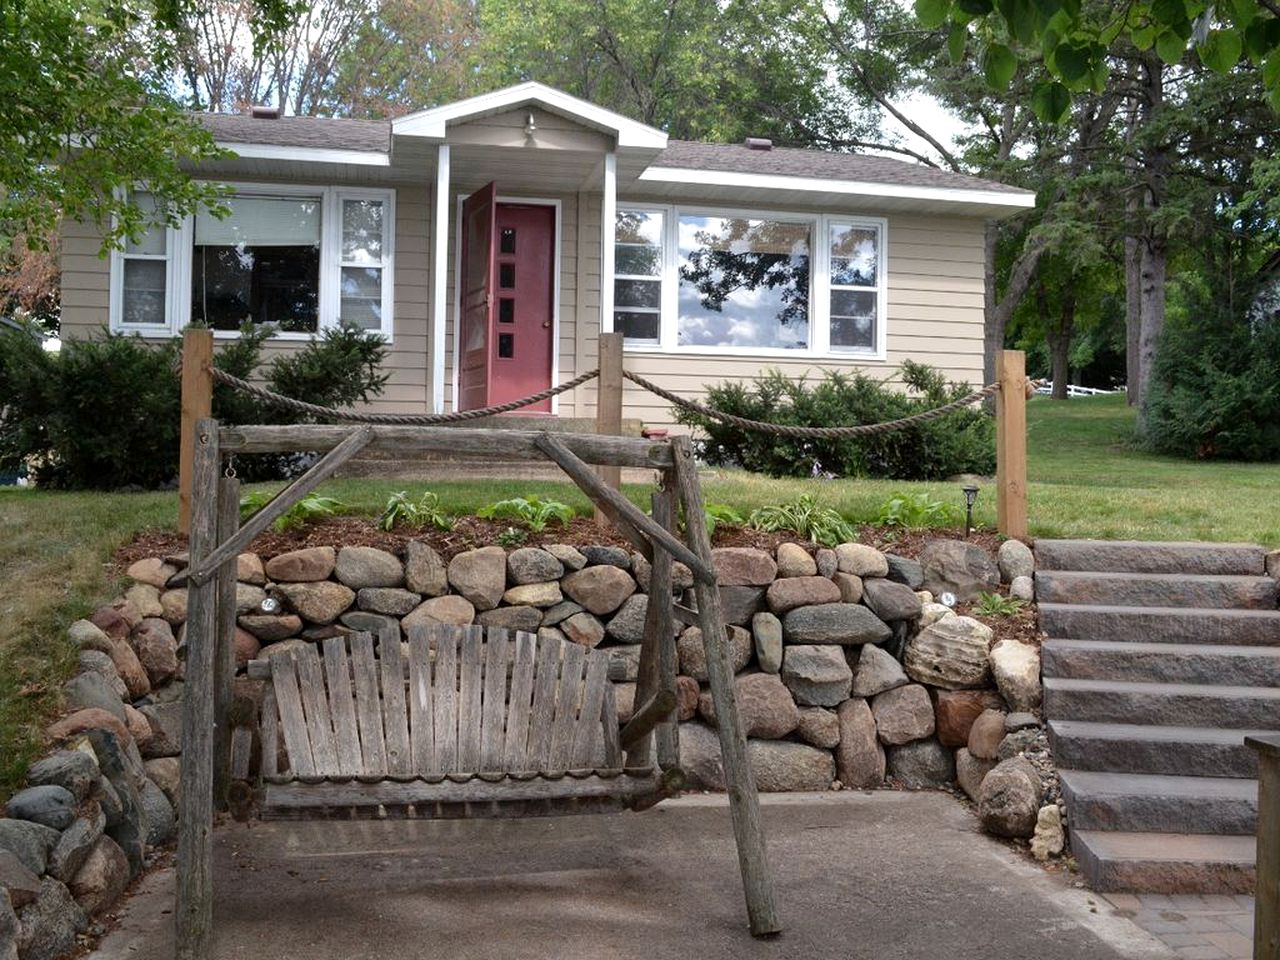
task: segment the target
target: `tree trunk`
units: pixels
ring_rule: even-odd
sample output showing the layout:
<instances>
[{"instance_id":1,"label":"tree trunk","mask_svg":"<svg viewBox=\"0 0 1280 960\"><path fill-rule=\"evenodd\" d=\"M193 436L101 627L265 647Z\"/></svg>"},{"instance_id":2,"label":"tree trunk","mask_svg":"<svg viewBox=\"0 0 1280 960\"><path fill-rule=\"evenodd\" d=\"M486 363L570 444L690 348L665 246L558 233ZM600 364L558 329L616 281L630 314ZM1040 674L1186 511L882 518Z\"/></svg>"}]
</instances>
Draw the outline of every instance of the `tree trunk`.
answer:
<instances>
[{"instance_id":1,"label":"tree trunk","mask_svg":"<svg viewBox=\"0 0 1280 960\"><path fill-rule=\"evenodd\" d=\"M1142 244L1136 236L1126 236L1124 243L1126 304L1125 318L1126 338L1126 389L1128 405L1135 406L1139 403L1141 374L1140 346L1141 342L1141 312L1140 307Z\"/></svg>"},{"instance_id":2,"label":"tree trunk","mask_svg":"<svg viewBox=\"0 0 1280 960\"><path fill-rule=\"evenodd\" d=\"M1139 393L1140 403L1144 405L1147 398L1151 375L1165 318L1165 286L1167 267L1167 243L1162 237L1154 236L1145 239L1141 246L1140 297L1139 301L1141 320L1139 351L1140 365Z\"/></svg>"},{"instance_id":3,"label":"tree trunk","mask_svg":"<svg viewBox=\"0 0 1280 960\"><path fill-rule=\"evenodd\" d=\"M1075 294L1069 292L1064 295L1059 321L1056 326L1051 324L1046 328L1048 343L1050 348L1053 380L1052 399L1066 401L1069 397L1070 369L1069 370L1070 350L1074 332L1075 306Z\"/></svg>"},{"instance_id":4,"label":"tree trunk","mask_svg":"<svg viewBox=\"0 0 1280 960\"><path fill-rule=\"evenodd\" d=\"M1145 190L1143 194L1144 228L1140 243L1140 265L1138 314L1140 318L1138 396L1140 426L1145 415L1143 409L1165 316L1165 291L1168 245L1161 228L1154 223L1167 191L1167 181L1171 159L1169 145L1163 142L1148 145L1144 151ZM1163 110L1164 100L1163 79L1164 63L1152 52L1146 59L1142 120L1145 125L1151 125Z\"/></svg>"}]
</instances>

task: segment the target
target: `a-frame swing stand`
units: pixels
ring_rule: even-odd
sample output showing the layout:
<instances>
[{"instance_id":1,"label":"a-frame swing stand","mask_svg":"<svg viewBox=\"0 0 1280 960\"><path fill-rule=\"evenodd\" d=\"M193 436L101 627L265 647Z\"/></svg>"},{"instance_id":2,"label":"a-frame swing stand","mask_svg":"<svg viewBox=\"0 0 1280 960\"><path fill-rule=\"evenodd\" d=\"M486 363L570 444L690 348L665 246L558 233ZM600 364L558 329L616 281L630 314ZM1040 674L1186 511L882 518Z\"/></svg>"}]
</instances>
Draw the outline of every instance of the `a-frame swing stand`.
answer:
<instances>
[{"instance_id":1,"label":"a-frame swing stand","mask_svg":"<svg viewBox=\"0 0 1280 960\"><path fill-rule=\"evenodd\" d=\"M202 960L211 954L213 894L211 858L213 811L237 793L251 792L265 815L378 815L391 806L416 816L502 816L651 806L681 787L675 702L675 623L697 624L702 631L751 933L763 937L780 932L755 784L734 694L733 671L699 485L688 437L657 441L605 436L421 426L224 426L205 418L197 423L194 448L184 718L176 909L178 958ZM425 454L487 454L509 459L549 460L557 464L653 565L634 719L618 732L605 653L491 629L467 628L410 631L406 662L399 640L377 645L365 634L326 642L323 660L314 646L293 655L251 664L251 674L270 680L259 724L232 719L236 559L267 527L360 451L394 452L398 460ZM233 454L323 451L323 457L241 526L238 481L221 475L223 459ZM648 516L598 477L594 466L651 468L662 481ZM672 563L677 560L693 571L696 612L673 599ZM684 540L677 535L677 505L684 518ZM256 773L249 759L262 756ZM279 736L287 758L276 753Z\"/></svg>"}]
</instances>

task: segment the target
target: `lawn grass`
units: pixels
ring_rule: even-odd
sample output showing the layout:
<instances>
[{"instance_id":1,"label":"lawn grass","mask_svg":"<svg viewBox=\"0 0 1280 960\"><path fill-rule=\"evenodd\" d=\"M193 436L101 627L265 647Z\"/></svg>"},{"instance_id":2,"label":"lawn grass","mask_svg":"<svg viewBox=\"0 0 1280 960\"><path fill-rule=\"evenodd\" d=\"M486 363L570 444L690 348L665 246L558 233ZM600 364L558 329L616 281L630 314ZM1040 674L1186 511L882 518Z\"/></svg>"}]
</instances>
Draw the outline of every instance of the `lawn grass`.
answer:
<instances>
[{"instance_id":1,"label":"lawn grass","mask_svg":"<svg viewBox=\"0 0 1280 960\"><path fill-rule=\"evenodd\" d=\"M1132 445L1134 415L1119 395L1058 402L1036 397L1028 407L1030 528L1034 536L1245 541L1280 547L1280 464L1195 463L1147 454ZM66 625L115 593L108 561L114 548L145 528L172 526L176 519L175 493L69 493L0 489L0 798L13 788L39 745L41 723L59 706L60 683L74 667L76 653L63 642ZM714 469L702 475L707 502L729 504L745 514L760 505L789 501L807 491L857 522L874 522L882 503L893 493L927 491L933 498L963 503L959 484L853 480L776 480L739 471ZM568 482L513 480L469 480L431 483L446 513L469 513L495 500L532 493L555 497L586 513L589 501ZM419 491L425 486L394 479L329 481L321 490L362 513L376 514L395 490ZM994 488L984 483L975 515L981 525L994 526ZM629 483L623 490L634 502L647 507L649 486Z\"/></svg>"}]
</instances>

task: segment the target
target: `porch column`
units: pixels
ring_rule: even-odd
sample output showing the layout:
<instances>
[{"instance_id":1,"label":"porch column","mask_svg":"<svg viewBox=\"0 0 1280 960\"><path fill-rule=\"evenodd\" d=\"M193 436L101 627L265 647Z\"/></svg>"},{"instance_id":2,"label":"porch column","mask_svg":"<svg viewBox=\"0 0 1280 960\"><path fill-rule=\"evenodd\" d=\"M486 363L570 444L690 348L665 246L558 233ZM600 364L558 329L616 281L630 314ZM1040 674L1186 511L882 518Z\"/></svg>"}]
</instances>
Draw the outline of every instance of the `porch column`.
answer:
<instances>
[{"instance_id":1,"label":"porch column","mask_svg":"<svg viewBox=\"0 0 1280 960\"><path fill-rule=\"evenodd\" d=\"M616 153L610 152L603 157L603 180L601 222L600 332L607 333L613 331L614 293L614 252L617 201L616 194Z\"/></svg>"},{"instance_id":2,"label":"porch column","mask_svg":"<svg viewBox=\"0 0 1280 960\"><path fill-rule=\"evenodd\" d=\"M432 277L430 350L431 354L431 399L433 413L444 413L444 398L448 255L450 173L450 146L441 142L437 150L436 178L434 200L434 216L432 222Z\"/></svg>"}]
</instances>

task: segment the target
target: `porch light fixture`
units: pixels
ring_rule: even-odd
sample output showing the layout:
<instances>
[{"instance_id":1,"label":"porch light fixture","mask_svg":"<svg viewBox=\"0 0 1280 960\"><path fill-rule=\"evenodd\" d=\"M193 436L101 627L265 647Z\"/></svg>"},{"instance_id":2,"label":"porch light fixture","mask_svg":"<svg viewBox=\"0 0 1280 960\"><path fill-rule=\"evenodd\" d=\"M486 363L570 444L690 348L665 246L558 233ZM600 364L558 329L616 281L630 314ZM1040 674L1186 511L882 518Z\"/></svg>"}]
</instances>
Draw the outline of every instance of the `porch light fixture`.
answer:
<instances>
[{"instance_id":1,"label":"porch light fixture","mask_svg":"<svg viewBox=\"0 0 1280 960\"><path fill-rule=\"evenodd\" d=\"M529 111L524 128L524 133L527 138L532 138L537 129L534 114Z\"/></svg>"},{"instance_id":2,"label":"porch light fixture","mask_svg":"<svg viewBox=\"0 0 1280 960\"><path fill-rule=\"evenodd\" d=\"M966 505L966 538L974 531L973 518L973 511L979 492L979 487L971 484L963 487Z\"/></svg>"}]
</instances>

